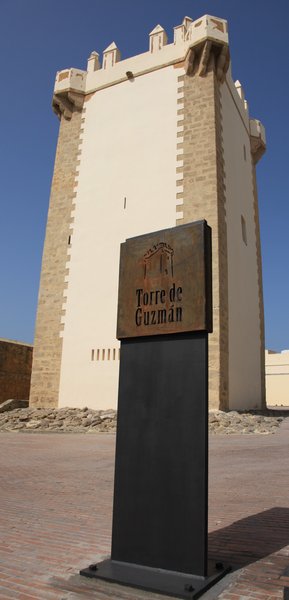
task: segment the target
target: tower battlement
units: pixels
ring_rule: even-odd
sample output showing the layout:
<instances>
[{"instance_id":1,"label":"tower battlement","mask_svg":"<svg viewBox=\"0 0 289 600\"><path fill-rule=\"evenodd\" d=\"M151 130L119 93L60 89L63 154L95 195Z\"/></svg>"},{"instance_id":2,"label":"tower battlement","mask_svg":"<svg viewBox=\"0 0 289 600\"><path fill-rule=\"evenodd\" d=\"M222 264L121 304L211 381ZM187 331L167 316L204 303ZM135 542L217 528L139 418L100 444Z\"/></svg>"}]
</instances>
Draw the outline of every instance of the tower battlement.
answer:
<instances>
[{"instance_id":1,"label":"tower battlement","mask_svg":"<svg viewBox=\"0 0 289 600\"><path fill-rule=\"evenodd\" d=\"M99 54L94 50L88 59L87 71L71 68L57 72L55 81L53 106L57 115L66 111L61 109L59 100L63 99L72 100L68 96L71 92L85 95L117 83L138 77L148 72L185 61L187 70L192 70L194 59L201 55L203 72L199 74L205 74L209 56L213 53L218 65L219 78L223 78L229 66L228 25L226 20L206 15L194 21L188 17L184 18L182 24L174 27L174 43L168 44L168 36L162 26L158 24L149 34L149 48L147 52L122 60L120 51L114 41L103 51L102 66L100 65Z\"/></svg>"}]
</instances>

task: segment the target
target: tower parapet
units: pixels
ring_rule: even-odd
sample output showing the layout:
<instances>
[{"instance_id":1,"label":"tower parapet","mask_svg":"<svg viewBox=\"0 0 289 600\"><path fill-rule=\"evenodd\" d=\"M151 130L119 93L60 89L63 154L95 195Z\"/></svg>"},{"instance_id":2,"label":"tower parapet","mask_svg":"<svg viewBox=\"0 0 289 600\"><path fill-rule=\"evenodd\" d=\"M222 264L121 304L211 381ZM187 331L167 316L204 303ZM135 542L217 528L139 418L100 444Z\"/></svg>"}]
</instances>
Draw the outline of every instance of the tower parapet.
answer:
<instances>
[{"instance_id":1,"label":"tower parapet","mask_svg":"<svg viewBox=\"0 0 289 600\"><path fill-rule=\"evenodd\" d=\"M228 44L228 25L226 20L218 18L208 15L204 15L204 16L190 23L186 36L186 41L194 44L202 41L209 40L223 44Z\"/></svg>"},{"instance_id":2,"label":"tower parapet","mask_svg":"<svg viewBox=\"0 0 289 600\"><path fill-rule=\"evenodd\" d=\"M70 119L74 108L80 110L83 105L87 72L79 69L71 68L58 72L57 71L52 105L54 112L60 117L62 113L66 119Z\"/></svg>"},{"instance_id":3,"label":"tower parapet","mask_svg":"<svg viewBox=\"0 0 289 600\"><path fill-rule=\"evenodd\" d=\"M256 119L250 119L250 135L251 151L255 165L263 155L266 149L266 142L265 129L261 122Z\"/></svg>"},{"instance_id":4,"label":"tower parapet","mask_svg":"<svg viewBox=\"0 0 289 600\"><path fill-rule=\"evenodd\" d=\"M220 80L224 77L229 65L228 27L226 20L206 15L194 21L189 17L184 18L182 24L174 28L174 42L169 45L166 32L161 25L157 25L149 34L149 51L121 61L120 52L115 43L110 44L103 52L102 68L100 67L99 56L94 50L88 60L87 71L76 69L67 69L57 73L55 84L53 106L57 115L64 114L65 118L69 118L76 94L85 95L128 79L128 72L135 78L149 72L185 61L187 74L191 74L198 63L199 75L204 76L213 57L216 67L216 72ZM70 96L72 91L75 96Z\"/></svg>"}]
</instances>

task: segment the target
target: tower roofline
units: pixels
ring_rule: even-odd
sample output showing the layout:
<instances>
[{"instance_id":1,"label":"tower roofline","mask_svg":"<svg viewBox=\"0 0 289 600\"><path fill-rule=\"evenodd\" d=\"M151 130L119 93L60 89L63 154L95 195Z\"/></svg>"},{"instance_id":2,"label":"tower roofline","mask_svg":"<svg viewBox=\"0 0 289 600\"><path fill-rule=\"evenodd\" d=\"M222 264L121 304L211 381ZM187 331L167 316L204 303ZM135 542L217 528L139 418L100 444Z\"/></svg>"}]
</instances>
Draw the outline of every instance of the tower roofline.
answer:
<instances>
[{"instance_id":1,"label":"tower roofline","mask_svg":"<svg viewBox=\"0 0 289 600\"><path fill-rule=\"evenodd\" d=\"M62 113L65 118L71 118L73 107L81 106L85 96L119 83L125 82L129 79L134 80L138 77L165 67L183 63L186 74L192 74L196 60L200 64L199 75L204 77L209 67L210 57L213 51L215 57L217 78L221 81L225 79L230 63L228 24L226 20L207 14L195 20L185 16L181 25L174 27L174 43L167 44L167 36L163 27L159 24L149 33L150 44L147 52L121 60L120 52L114 40L103 52L103 59L101 67L98 53L94 50L88 58L87 71L73 68L67 69L57 72L55 83L53 101L53 109L59 117ZM238 79L234 85L229 72L228 77L229 85L242 114L251 138L252 152L258 162L266 148L264 128L258 120L259 125L255 125L253 120L249 127L248 105L241 85Z\"/></svg>"},{"instance_id":2,"label":"tower roofline","mask_svg":"<svg viewBox=\"0 0 289 600\"><path fill-rule=\"evenodd\" d=\"M127 80L127 73L133 73L134 78L149 72L184 61L190 48L201 47L208 41L217 46L219 52L223 47L226 54L228 47L228 28L226 20L207 15L193 21L186 16L181 24L174 29L184 28L180 35L176 35L173 43L167 44L166 32L159 24L149 33L150 46L147 52L120 61L120 53L114 41L103 52L103 64L102 69L97 60L92 65L91 54L88 60L88 66L87 71L73 68L57 72L53 94L59 98L70 92L86 95L98 90ZM157 38L156 43L151 44L153 38ZM224 63L226 69L229 65Z\"/></svg>"}]
</instances>

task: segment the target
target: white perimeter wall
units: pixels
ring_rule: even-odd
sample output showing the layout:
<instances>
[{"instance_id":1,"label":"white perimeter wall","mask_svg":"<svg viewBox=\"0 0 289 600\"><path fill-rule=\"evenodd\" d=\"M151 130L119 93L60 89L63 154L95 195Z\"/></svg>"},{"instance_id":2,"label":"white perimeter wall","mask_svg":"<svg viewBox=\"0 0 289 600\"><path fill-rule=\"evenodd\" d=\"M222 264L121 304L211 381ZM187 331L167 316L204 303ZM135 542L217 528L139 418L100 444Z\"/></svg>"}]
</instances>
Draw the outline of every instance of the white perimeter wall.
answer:
<instances>
[{"instance_id":1,"label":"white perimeter wall","mask_svg":"<svg viewBox=\"0 0 289 600\"><path fill-rule=\"evenodd\" d=\"M66 309L64 324L59 406L106 408L116 408L119 361L113 359L113 349L120 347L115 336L116 324L119 257L119 246L126 238L176 225L176 215L177 77L184 72L171 66L98 91L86 103L86 112L76 202L74 229L71 242ZM96 360L98 348L100 360ZM101 359L105 350L105 360Z\"/></svg>"},{"instance_id":2,"label":"white perimeter wall","mask_svg":"<svg viewBox=\"0 0 289 600\"><path fill-rule=\"evenodd\" d=\"M270 352L266 350L265 355L266 388L266 400L267 406L280 406L289 407L289 350L282 351L281 353Z\"/></svg>"},{"instance_id":3,"label":"white perimeter wall","mask_svg":"<svg viewBox=\"0 0 289 600\"><path fill-rule=\"evenodd\" d=\"M249 135L244 123L234 101L235 90L230 93L229 85L225 82L222 87L221 98L223 122L223 135L225 168L227 231L228 250L229 318L229 406L231 410L241 408L253 408L261 406L260 341L257 260L254 215L254 204L252 180L252 171ZM246 221L247 239L247 246L242 239L241 214ZM245 146L246 160L244 156L244 145Z\"/></svg>"}]
</instances>

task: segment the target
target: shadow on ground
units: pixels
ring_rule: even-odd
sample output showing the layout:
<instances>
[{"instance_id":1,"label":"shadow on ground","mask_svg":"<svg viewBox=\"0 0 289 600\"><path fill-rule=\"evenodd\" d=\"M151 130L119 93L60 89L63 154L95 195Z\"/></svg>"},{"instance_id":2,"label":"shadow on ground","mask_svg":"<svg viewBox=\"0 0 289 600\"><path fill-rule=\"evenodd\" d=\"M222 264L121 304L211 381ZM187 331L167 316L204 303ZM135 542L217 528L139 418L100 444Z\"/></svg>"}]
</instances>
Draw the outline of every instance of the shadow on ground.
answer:
<instances>
[{"instance_id":1,"label":"shadow on ground","mask_svg":"<svg viewBox=\"0 0 289 600\"><path fill-rule=\"evenodd\" d=\"M208 551L209 559L219 560L231 565L233 573L226 577L203 596L205 600L215 599L217 594L221 593L238 575L237 571L257 561L281 550L289 544L289 508L275 507L261 513L255 514L237 521L226 527L210 533L208 537ZM157 600L168 597L141 590L136 590L99 580L90 580L75 574L68 578L54 577L49 580L53 588L63 592L62 600L80 600L86 598L91 598L117 600L144 600L148 598Z\"/></svg>"},{"instance_id":2,"label":"shadow on ground","mask_svg":"<svg viewBox=\"0 0 289 600\"><path fill-rule=\"evenodd\" d=\"M289 508L275 507L237 521L226 527L210 533L208 537L208 550L209 558L224 561L231 564L233 568L242 567L257 561L269 555L277 552L289 544Z\"/></svg>"}]
</instances>

